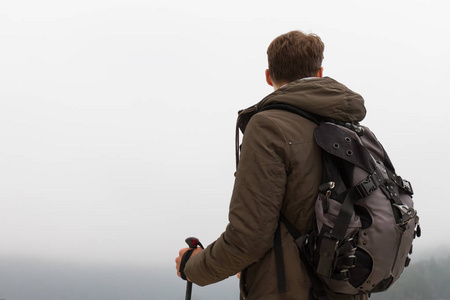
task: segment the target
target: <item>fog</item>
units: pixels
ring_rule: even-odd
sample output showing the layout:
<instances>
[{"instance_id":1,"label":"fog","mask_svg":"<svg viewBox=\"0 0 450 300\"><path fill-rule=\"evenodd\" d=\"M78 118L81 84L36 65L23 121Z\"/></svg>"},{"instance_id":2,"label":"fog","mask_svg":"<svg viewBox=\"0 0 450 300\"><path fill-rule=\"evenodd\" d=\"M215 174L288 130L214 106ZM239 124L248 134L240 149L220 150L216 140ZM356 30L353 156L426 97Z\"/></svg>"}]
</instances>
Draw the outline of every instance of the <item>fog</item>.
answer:
<instances>
[{"instance_id":1,"label":"fog","mask_svg":"<svg viewBox=\"0 0 450 300\"><path fill-rule=\"evenodd\" d=\"M53 300L76 300L80 299L89 300L98 300L102 299L115 300L132 299L136 300L159 299L184 299L186 283L173 276L173 272L162 268L152 268L118 265L91 265L68 263L57 263L50 261L20 258L0 262L0 284L2 297L6 299ZM237 278L232 278L211 286L203 287L194 286L192 290L192 299L238 299L239 292L237 288Z\"/></svg>"},{"instance_id":2,"label":"fog","mask_svg":"<svg viewBox=\"0 0 450 300\"><path fill-rule=\"evenodd\" d=\"M325 43L324 75L334 78L365 97L368 114L363 124L369 126L385 146L399 174L412 182L424 236L414 243L418 252L450 242L442 234L450 204L442 194L446 187L445 176L450 166L448 133L449 91L445 82L450 65L448 37L450 25L445 1L379 1L372 3L358 1L284 2L253 1L216 4L205 1L79 1L75 2L18 0L0 3L0 184L0 238L0 262L12 262L24 268L30 260L47 266L68 264L97 268L136 268L136 274L153 270L171 270L176 281L174 260L186 237L195 235L206 245L214 241L225 229L229 202L234 180L234 134L237 111L254 104L273 91L264 81L267 45L278 35L297 29L318 34ZM34 286L10 263L2 272L12 272L9 286ZM1 294L0 298L25 299ZM55 294L48 290L48 300Z\"/></svg>"}]
</instances>

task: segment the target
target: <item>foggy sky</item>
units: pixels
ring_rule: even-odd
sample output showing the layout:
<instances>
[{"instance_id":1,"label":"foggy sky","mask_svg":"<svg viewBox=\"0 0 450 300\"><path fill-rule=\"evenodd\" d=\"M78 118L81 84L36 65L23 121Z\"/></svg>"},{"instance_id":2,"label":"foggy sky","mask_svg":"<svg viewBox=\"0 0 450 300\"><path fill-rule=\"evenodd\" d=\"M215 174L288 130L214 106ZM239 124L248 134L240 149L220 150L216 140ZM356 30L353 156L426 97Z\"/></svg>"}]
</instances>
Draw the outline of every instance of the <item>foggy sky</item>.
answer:
<instances>
[{"instance_id":1,"label":"foggy sky","mask_svg":"<svg viewBox=\"0 0 450 300\"><path fill-rule=\"evenodd\" d=\"M0 3L0 163L0 235L2 242L0 257L21 256L50 261L174 268L174 260L186 237L196 235L206 244L213 242L223 231L227 223L227 212L234 179L234 134L237 111L254 104L273 91L264 81L267 45L278 35L297 29L318 34L325 43L324 74L342 82L365 98L368 114L363 124L371 128L384 145L400 175L412 182L424 236L414 244L419 251L437 243L450 244L440 236L450 205L445 196L445 176L450 165L448 132L449 92L446 73L450 66L448 37L450 25L445 1L379 1L371 3L358 1L284 2L251 2L233 1L221 4L204 1L83 1L73 2L28 0Z\"/></svg>"}]
</instances>

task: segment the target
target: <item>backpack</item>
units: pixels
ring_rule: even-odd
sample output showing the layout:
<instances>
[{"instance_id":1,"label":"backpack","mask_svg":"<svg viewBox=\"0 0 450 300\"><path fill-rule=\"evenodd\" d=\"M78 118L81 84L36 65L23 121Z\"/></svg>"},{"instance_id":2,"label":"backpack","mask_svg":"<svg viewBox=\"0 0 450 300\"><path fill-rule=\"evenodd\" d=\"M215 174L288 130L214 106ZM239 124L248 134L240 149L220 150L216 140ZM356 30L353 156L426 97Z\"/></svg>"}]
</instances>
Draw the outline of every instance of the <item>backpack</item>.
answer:
<instances>
[{"instance_id":1,"label":"backpack","mask_svg":"<svg viewBox=\"0 0 450 300\"><path fill-rule=\"evenodd\" d=\"M261 110L282 109L298 114L318 124L314 132L315 141L322 151L322 164L323 182L318 188L319 193L315 203L315 221L313 231L303 236L281 215L279 221L284 223L298 246L301 257L308 269L312 284L310 299L327 299L323 286L336 293L347 294L367 294L385 291L399 278L405 267L409 265L413 239L420 234L419 219L412 200L413 190L410 182L397 175L392 163L383 147L369 128L353 123L347 123L323 118L289 105L281 104L271 104ZM278 278L279 292L285 292L284 268L280 232L278 227L275 237L274 247Z\"/></svg>"}]
</instances>

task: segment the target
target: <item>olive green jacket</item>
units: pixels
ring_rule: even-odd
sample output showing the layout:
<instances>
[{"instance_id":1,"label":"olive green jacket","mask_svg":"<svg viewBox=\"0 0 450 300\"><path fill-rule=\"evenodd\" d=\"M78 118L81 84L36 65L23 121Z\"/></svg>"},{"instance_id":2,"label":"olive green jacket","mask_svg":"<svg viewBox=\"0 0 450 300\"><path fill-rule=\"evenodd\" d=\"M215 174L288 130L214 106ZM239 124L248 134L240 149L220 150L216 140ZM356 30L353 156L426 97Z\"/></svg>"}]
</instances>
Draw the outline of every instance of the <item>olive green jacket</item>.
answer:
<instances>
[{"instance_id":1,"label":"olive green jacket","mask_svg":"<svg viewBox=\"0 0 450 300\"><path fill-rule=\"evenodd\" d=\"M289 104L318 115L344 121L362 121L366 112L363 98L335 80L327 77L302 79L289 83L269 95L257 104L240 112L238 118L238 126L244 132L239 163L229 210L229 223L224 233L203 251L189 259L184 270L187 277L195 283L202 286L217 282L242 271L241 280L241 299L255 300L296 299L308 299L310 281L293 239L282 224L281 231L285 268L287 292L279 295L273 246L275 232L279 224L279 217L281 213L294 225L301 234L307 234L313 227L314 205L321 179L321 153L312 136L316 124L296 114L280 110L269 110L257 113L264 106L275 103ZM329 293L329 299L364 299L367 297L338 295Z\"/></svg>"}]
</instances>

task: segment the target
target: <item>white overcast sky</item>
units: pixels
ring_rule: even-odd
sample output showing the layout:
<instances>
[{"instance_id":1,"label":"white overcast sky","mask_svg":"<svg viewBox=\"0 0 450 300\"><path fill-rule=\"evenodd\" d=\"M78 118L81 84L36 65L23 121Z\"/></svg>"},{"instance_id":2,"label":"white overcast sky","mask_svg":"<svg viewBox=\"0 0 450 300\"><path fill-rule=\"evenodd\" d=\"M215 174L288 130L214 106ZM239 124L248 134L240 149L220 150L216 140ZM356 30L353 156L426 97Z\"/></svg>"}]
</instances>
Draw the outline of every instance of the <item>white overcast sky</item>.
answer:
<instances>
[{"instance_id":1,"label":"white overcast sky","mask_svg":"<svg viewBox=\"0 0 450 300\"><path fill-rule=\"evenodd\" d=\"M297 29L318 34L326 44L324 72L365 97L368 113L365 123L377 134L394 162L398 173L412 182L424 236L415 244L418 249L450 242L444 239L450 205L446 175L450 169L448 120L450 93L448 86L450 21L447 1L225 1L147 1L130 0L48 1L2 1L0 9L0 258L20 256L91 263L116 263L173 266L173 261L187 236L196 235L207 245L221 234L227 223L227 212L234 179L234 134L237 111L255 103L273 90L264 81L267 45L278 35Z\"/></svg>"}]
</instances>

